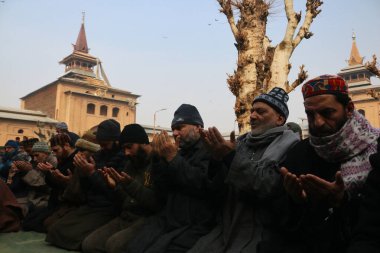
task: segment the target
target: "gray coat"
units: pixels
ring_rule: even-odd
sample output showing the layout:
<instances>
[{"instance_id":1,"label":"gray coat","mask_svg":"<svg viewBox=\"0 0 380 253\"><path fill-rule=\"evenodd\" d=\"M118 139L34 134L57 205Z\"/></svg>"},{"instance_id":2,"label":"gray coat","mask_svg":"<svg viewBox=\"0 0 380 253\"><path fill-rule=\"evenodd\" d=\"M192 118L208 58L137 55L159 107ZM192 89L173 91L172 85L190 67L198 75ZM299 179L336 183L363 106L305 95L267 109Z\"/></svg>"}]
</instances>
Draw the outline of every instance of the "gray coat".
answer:
<instances>
[{"instance_id":1,"label":"gray coat","mask_svg":"<svg viewBox=\"0 0 380 253\"><path fill-rule=\"evenodd\" d=\"M279 172L280 163L284 160L286 151L298 141L298 137L291 132L279 127L259 138L250 142L250 134L243 135L239 140L230 168L226 181L228 185L228 192L219 224L207 235L201 238L189 253L205 252L210 253L217 253L226 252L230 253L249 252L280 252L284 241L284 230L287 214L287 199L282 186L282 178Z\"/></svg>"}]
</instances>

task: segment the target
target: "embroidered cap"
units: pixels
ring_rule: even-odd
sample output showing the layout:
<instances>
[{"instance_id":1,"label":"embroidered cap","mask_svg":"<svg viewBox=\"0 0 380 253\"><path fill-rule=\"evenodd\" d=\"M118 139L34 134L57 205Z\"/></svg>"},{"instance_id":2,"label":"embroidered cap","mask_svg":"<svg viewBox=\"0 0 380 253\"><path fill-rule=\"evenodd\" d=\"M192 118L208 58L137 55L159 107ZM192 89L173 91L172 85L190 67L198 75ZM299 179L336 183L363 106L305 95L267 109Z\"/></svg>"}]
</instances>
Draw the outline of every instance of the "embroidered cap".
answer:
<instances>
[{"instance_id":1,"label":"embroidered cap","mask_svg":"<svg viewBox=\"0 0 380 253\"><path fill-rule=\"evenodd\" d=\"M287 106L287 102L289 98L286 92L282 88L276 87L266 94L261 94L257 97L254 99L253 103L261 101L269 105L270 106L287 119L289 114L289 111Z\"/></svg>"},{"instance_id":2,"label":"embroidered cap","mask_svg":"<svg viewBox=\"0 0 380 253\"><path fill-rule=\"evenodd\" d=\"M322 75L310 80L304 84L302 88L302 92L304 99L314 96L318 95L329 94L341 94L348 95L348 86L342 77L334 75Z\"/></svg>"}]
</instances>

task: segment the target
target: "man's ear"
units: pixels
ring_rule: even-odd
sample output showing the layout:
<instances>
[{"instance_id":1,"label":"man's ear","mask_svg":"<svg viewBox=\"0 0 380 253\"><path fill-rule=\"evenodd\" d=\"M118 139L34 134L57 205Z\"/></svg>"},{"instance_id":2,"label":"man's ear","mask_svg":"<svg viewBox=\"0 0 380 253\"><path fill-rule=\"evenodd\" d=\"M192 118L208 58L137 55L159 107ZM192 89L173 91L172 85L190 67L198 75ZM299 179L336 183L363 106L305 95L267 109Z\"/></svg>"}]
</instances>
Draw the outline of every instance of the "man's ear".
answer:
<instances>
[{"instance_id":1,"label":"man's ear","mask_svg":"<svg viewBox=\"0 0 380 253\"><path fill-rule=\"evenodd\" d=\"M355 107L353 102L351 101L349 101L345 109L347 114L347 116L351 117L354 111Z\"/></svg>"},{"instance_id":2,"label":"man's ear","mask_svg":"<svg viewBox=\"0 0 380 253\"><path fill-rule=\"evenodd\" d=\"M282 115L278 113L278 117L276 122L277 124L277 126L281 126L285 124L286 120L286 118Z\"/></svg>"}]
</instances>

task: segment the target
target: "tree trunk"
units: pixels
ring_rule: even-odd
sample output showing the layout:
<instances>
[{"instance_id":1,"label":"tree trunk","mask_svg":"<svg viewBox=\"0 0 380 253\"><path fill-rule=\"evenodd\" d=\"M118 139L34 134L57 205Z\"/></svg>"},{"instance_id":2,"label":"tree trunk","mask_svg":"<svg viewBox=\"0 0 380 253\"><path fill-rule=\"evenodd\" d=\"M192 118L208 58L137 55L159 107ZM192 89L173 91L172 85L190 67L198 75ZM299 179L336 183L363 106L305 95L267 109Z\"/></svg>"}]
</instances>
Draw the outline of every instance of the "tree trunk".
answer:
<instances>
[{"instance_id":1,"label":"tree trunk","mask_svg":"<svg viewBox=\"0 0 380 253\"><path fill-rule=\"evenodd\" d=\"M286 13L288 21L286 32L284 38L281 43L274 47L271 46L269 40L266 36L266 30L267 18L269 13L270 3L264 0L218 0L222 11L226 16L236 41L235 45L238 51L238 55L237 68L233 75L230 75L227 81L231 92L236 96L235 107L235 112L239 128L240 134L250 131L250 113L253 101L256 96L275 87L280 87L289 92L305 80L307 76L302 66L297 80L291 85L289 85L288 76L291 66L289 60L294 50L303 38L308 38L312 35L308 30L313 20L319 13L318 7L323 3L318 0L307 0L305 19L296 36L294 35L301 18L301 14L295 13L293 7L293 0L284 0ZM239 12L239 20L235 24L234 9Z\"/></svg>"}]
</instances>

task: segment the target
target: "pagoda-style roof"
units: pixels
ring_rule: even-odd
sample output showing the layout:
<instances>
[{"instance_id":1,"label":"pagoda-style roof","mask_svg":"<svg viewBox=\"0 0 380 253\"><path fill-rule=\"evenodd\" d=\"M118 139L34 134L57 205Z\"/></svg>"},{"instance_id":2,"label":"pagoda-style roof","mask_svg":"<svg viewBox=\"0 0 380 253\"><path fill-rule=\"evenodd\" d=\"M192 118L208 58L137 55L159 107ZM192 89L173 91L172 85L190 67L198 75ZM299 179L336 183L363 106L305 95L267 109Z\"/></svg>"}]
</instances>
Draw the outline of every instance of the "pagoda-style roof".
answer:
<instances>
[{"instance_id":1,"label":"pagoda-style roof","mask_svg":"<svg viewBox=\"0 0 380 253\"><path fill-rule=\"evenodd\" d=\"M74 46L74 51L77 51L87 53L89 52L89 48L88 48L86 36L84 24L84 20L83 20L77 39L76 44L72 46Z\"/></svg>"},{"instance_id":2,"label":"pagoda-style roof","mask_svg":"<svg viewBox=\"0 0 380 253\"><path fill-rule=\"evenodd\" d=\"M69 62L73 60L79 60L91 63L95 66L96 64L97 66L97 58L87 53L85 53L78 51L74 51L73 53L66 57L58 63L62 64L66 64Z\"/></svg>"},{"instance_id":3,"label":"pagoda-style roof","mask_svg":"<svg viewBox=\"0 0 380 253\"><path fill-rule=\"evenodd\" d=\"M348 59L349 66L355 66L353 65L363 64L363 59L364 59L360 54L356 44L356 38L355 34L353 34L352 39L353 39L352 44L350 56L349 61Z\"/></svg>"}]
</instances>

